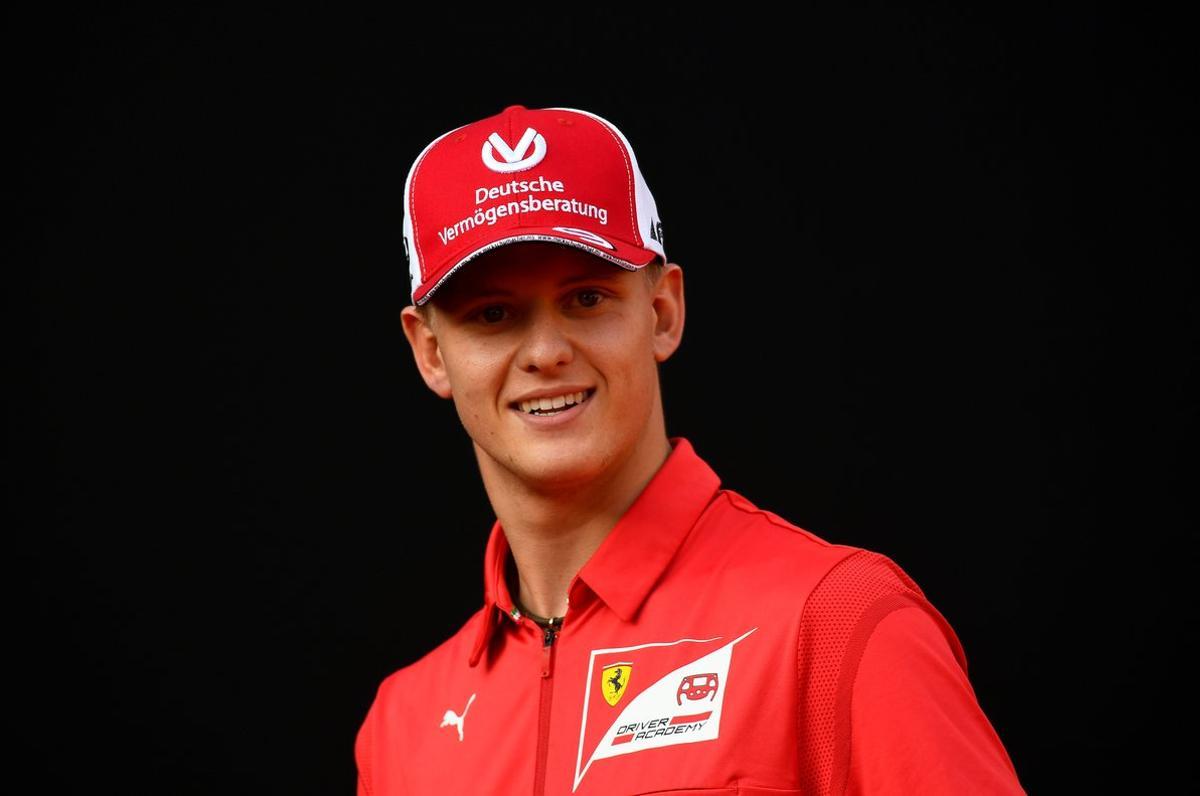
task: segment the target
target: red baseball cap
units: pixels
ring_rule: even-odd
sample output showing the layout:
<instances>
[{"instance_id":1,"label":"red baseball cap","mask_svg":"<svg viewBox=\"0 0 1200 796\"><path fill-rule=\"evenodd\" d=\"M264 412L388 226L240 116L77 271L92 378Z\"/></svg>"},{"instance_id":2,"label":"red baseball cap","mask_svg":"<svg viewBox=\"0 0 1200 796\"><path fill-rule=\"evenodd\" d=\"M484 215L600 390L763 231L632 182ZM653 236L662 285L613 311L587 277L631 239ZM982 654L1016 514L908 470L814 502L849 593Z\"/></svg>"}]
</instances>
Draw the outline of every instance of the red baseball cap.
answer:
<instances>
[{"instance_id":1,"label":"red baseball cap","mask_svg":"<svg viewBox=\"0 0 1200 796\"><path fill-rule=\"evenodd\" d=\"M590 112L566 108L529 109L513 104L497 115L453 129L430 142L411 165L405 184L404 244L410 272L413 304L424 304L443 283L468 261L498 246L524 241L546 241L579 248L629 270L642 269L657 257L666 263L661 219L628 140L612 123Z\"/></svg>"}]
</instances>

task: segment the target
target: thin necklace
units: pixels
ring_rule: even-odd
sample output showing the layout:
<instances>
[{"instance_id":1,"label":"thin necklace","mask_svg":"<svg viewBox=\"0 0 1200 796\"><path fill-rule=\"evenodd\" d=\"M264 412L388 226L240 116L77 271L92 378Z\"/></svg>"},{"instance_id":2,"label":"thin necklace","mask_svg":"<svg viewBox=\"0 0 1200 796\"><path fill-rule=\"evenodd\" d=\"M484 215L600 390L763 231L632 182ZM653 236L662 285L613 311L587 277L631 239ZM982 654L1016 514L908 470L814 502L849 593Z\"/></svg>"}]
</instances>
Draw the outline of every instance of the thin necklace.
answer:
<instances>
[{"instance_id":1,"label":"thin necklace","mask_svg":"<svg viewBox=\"0 0 1200 796\"><path fill-rule=\"evenodd\" d=\"M561 624L564 617L556 617L552 618L542 617L532 613L517 599L514 596L514 602L521 614L527 616L539 624L544 625L548 625L552 623L557 624Z\"/></svg>"}]
</instances>

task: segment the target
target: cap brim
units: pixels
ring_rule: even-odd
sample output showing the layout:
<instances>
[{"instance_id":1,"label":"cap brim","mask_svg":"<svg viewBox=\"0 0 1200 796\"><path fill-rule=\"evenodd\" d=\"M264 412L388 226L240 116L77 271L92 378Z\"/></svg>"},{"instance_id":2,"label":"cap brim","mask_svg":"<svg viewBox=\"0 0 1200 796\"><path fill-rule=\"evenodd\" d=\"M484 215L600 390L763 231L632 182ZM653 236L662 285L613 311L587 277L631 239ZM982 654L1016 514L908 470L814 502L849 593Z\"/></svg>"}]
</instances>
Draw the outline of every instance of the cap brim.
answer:
<instances>
[{"instance_id":1,"label":"cap brim","mask_svg":"<svg viewBox=\"0 0 1200 796\"><path fill-rule=\"evenodd\" d=\"M436 276L431 287L414 301L419 305L426 303L436 290L468 262L493 249L515 243L534 241L550 242L581 249L627 270L639 270L650 264L659 254L655 251L609 237L601 238L597 235L581 230L584 235L574 236L564 232L558 227L525 227L513 234L490 241L462 255L440 275Z\"/></svg>"}]
</instances>

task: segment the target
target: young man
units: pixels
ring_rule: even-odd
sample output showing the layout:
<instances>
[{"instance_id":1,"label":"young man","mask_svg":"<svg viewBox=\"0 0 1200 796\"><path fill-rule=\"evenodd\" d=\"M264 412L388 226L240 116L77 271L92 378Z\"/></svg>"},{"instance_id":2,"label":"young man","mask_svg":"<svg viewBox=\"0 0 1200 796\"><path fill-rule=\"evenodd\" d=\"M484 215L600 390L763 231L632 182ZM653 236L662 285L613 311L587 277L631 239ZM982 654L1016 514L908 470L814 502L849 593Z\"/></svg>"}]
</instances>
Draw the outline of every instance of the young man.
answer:
<instances>
[{"instance_id":1,"label":"young man","mask_svg":"<svg viewBox=\"0 0 1200 796\"><path fill-rule=\"evenodd\" d=\"M455 403L496 516L485 553L483 606L449 640L384 680L356 739L359 796L402 794L910 794L1021 794L1019 778L967 681L965 654L952 628L899 566L881 554L824 540L728 490L686 437L666 435L657 369L679 346L684 326L683 270L666 258L659 215L628 141L612 123L582 110L511 106L495 116L457 128L435 139L415 161L406 180L404 235L415 302L401 316L419 371L432 392Z\"/></svg>"}]
</instances>

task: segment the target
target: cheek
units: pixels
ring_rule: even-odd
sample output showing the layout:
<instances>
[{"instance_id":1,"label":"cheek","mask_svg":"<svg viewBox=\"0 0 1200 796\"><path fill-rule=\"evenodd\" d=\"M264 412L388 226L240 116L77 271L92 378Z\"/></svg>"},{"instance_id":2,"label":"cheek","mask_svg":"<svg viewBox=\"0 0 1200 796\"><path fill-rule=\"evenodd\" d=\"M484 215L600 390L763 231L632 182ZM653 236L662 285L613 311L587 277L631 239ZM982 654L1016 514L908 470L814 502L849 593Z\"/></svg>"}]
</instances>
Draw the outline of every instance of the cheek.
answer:
<instances>
[{"instance_id":1,"label":"cheek","mask_svg":"<svg viewBox=\"0 0 1200 796\"><path fill-rule=\"evenodd\" d=\"M649 329L632 329L628 326L612 329L611 333L598 342L592 350L597 359L596 365L606 374L612 389L622 392L652 392L657 374L651 335Z\"/></svg>"},{"instance_id":2,"label":"cheek","mask_svg":"<svg viewBox=\"0 0 1200 796\"><path fill-rule=\"evenodd\" d=\"M445 364L460 415L469 414L475 415L496 404L502 392L505 371L504 358L499 353L476 346L469 349L459 349L454 356L445 358Z\"/></svg>"}]
</instances>

